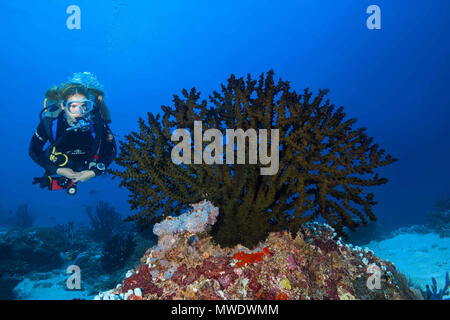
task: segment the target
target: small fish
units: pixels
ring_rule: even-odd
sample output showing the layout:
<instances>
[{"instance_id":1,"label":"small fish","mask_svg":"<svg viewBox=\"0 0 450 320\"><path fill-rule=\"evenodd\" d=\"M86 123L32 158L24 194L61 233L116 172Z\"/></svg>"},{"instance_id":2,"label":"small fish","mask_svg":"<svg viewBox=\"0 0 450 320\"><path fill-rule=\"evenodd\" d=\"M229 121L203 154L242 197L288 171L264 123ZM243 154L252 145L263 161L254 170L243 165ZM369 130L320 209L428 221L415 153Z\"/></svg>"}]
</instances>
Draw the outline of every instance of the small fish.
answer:
<instances>
[{"instance_id":1,"label":"small fish","mask_svg":"<svg viewBox=\"0 0 450 320\"><path fill-rule=\"evenodd\" d=\"M60 252L60 256L62 259L63 260L71 261L72 259L72 257L68 255L64 254L66 253Z\"/></svg>"},{"instance_id":2,"label":"small fish","mask_svg":"<svg viewBox=\"0 0 450 320\"><path fill-rule=\"evenodd\" d=\"M87 193L91 196L98 194L100 192L97 190L92 190L94 189L91 190Z\"/></svg>"}]
</instances>

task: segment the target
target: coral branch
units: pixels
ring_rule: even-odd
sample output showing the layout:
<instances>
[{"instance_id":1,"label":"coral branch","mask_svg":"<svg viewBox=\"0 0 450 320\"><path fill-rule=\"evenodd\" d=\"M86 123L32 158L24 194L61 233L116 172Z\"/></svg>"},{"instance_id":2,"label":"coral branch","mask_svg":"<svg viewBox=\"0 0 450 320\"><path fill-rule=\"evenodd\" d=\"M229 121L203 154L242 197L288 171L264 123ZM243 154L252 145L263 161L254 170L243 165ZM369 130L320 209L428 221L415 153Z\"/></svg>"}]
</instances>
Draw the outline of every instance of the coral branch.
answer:
<instances>
[{"instance_id":1,"label":"coral branch","mask_svg":"<svg viewBox=\"0 0 450 320\"><path fill-rule=\"evenodd\" d=\"M138 221L143 227L161 220L172 213L178 214L188 208L188 203L196 203L205 197L220 208L220 214L212 232L215 241L223 246L232 246L239 243L251 248L273 231L287 230L296 233L301 225L308 221L321 217L342 236L344 226L354 230L361 223L376 219L371 209L376 204L373 193L366 193L367 188L387 183L387 179L379 177L373 170L396 161L368 137L364 128L352 129L356 119L346 119L342 107L337 108L324 98L329 90L320 90L316 97L306 88L302 95L291 90L289 82L280 80L275 84L273 70L253 81L249 74L245 80L231 75L227 84L221 86L221 93L215 91L209 96L210 106L205 100L199 101L201 94L194 89L182 91L182 98L174 94L173 107L162 106L163 116L148 114L148 124L139 118L139 132L131 132L122 143L117 161L124 171L113 170L112 174L121 179L120 185L132 192L129 200L131 208L141 211L127 219ZM175 144L171 140L171 134L175 129L186 128L190 133L194 133L194 121L202 121L203 130L218 129L223 133L227 129L279 130L279 171L273 175L259 175L262 164L205 164L176 164L171 161L171 152ZM246 142L244 154L248 155L250 147ZM203 151L209 142L202 140ZM271 145L269 136L268 151Z\"/></svg>"}]
</instances>

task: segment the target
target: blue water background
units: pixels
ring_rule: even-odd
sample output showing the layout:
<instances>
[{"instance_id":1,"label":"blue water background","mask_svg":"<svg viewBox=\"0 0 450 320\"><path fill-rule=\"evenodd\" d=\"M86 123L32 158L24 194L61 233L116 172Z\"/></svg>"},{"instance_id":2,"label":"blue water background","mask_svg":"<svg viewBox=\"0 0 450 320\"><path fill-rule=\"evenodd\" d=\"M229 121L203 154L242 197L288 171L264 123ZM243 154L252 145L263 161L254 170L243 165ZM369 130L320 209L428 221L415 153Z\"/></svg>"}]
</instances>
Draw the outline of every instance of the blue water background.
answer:
<instances>
[{"instance_id":1,"label":"blue water background","mask_svg":"<svg viewBox=\"0 0 450 320\"><path fill-rule=\"evenodd\" d=\"M432 203L450 194L450 107L450 49L449 1L314 0L292 1L78 1L55 0L17 2L0 0L0 100L2 104L0 120L0 204L4 211L13 210L21 203L27 203L38 216L37 225L50 225L71 220L79 221L88 219L83 207L104 199L124 215L130 214L126 191L108 177L94 179L80 186L78 196L70 197L63 192L50 192L31 185L32 177L41 175L43 170L28 157L28 146L37 124L45 92L49 86L63 82L74 72L90 71L96 74L105 87L107 102L113 117L112 130L122 138L132 130L138 130L137 119L149 112L158 113L161 105L172 105L172 95L195 86L205 99L231 75L244 76L249 72L254 78L273 68L277 77L291 81L292 87L299 92L308 87L316 92L320 88L330 88L329 99L338 106L344 105L347 118L358 118L355 127L367 127L368 136L400 161L378 171L390 180L388 184L374 189L378 203L374 208L375 215L397 227L424 222ZM373 3L379 5L382 13L382 30L369 30L366 26L366 8ZM82 15L81 30L69 30L66 26L66 8L73 4L79 5Z\"/></svg>"}]
</instances>

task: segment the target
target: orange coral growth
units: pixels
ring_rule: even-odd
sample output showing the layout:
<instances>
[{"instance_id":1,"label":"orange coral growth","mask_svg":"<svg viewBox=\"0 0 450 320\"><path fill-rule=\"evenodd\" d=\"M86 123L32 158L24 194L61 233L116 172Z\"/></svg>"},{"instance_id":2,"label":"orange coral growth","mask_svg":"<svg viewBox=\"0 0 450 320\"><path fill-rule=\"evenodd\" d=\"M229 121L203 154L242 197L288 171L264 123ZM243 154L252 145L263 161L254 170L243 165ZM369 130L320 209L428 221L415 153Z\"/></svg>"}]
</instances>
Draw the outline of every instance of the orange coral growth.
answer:
<instances>
[{"instance_id":1,"label":"orange coral growth","mask_svg":"<svg viewBox=\"0 0 450 320\"><path fill-rule=\"evenodd\" d=\"M261 262L263 259L263 255L269 255L270 253L266 246L263 250L263 252L259 252L251 254L246 253L243 251L238 252L233 255L233 259L239 260L236 265L239 267L252 264L256 262Z\"/></svg>"},{"instance_id":2,"label":"orange coral growth","mask_svg":"<svg viewBox=\"0 0 450 320\"><path fill-rule=\"evenodd\" d=\"M136 296L135 294L130 294L130 295L127 300L146 300L146 299L140 296Z\"/></svg>"},{"instance_id":3,"label":"orange coral growth","mask_svg":"<svg viewBox=\"0 0 450 320\"><path fill-rule=\"evenodd\" d=\"M275 298L275 300L288 300L288 296L287 294L283 292L279 292Z\"/></svg>"}]
</instances>

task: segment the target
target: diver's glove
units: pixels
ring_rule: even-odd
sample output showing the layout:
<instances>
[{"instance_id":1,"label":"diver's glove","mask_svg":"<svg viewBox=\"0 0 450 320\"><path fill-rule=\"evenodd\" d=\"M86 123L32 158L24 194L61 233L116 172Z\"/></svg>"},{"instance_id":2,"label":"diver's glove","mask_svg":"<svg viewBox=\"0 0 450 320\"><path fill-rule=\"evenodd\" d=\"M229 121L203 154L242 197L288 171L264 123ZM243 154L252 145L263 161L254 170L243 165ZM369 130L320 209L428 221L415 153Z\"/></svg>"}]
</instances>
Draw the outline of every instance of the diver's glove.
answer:
<instances>
[{"instance_id":1,"label":"diver's glove","mask_svg":"<svg viewBox=\"0 0 450 320\"><path fill-rule=\"evenodd\" d=\"M48 176L45 176L41 177L34 177L33 180L32 185L38 184L39 183L40 188L48 188L50 185L52 181L50 177Z\"/></svg>"}]
</instances>

